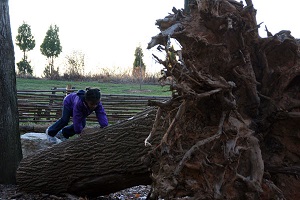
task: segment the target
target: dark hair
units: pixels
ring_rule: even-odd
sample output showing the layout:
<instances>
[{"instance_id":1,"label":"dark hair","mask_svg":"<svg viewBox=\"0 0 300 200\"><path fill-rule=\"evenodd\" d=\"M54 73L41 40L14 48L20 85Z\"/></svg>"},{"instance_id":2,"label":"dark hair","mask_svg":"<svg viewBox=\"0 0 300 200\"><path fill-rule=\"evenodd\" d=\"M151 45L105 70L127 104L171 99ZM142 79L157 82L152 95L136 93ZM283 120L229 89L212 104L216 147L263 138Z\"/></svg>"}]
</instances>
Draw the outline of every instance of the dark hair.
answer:
<instances>
[{"instance_id":1,"label":"dark hair","mask_svg":"<svg viewBox=\"0 0 300 200\"><path fill-rule=\"evenodd\" d=\"M100 100L101 98L101 94L99 89L95 88L96 89L86 88L85 96L84 97L86 101L92 102L96 102Z\"/></svg>"}]
</instances>

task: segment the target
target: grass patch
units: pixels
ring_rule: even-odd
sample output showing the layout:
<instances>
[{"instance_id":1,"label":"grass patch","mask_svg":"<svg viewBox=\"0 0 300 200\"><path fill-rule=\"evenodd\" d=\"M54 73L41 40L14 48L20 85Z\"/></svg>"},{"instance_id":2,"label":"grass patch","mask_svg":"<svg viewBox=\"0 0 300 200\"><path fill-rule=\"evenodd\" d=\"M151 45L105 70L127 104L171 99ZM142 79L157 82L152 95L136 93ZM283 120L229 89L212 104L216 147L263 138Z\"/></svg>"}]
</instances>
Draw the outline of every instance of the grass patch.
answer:
<instances>
[{"instance_id":1,"label":"grass patch","mask_svg":"<svg viewBox=\"0 0 300 200\"><path fill-rule=\"evenodd\" d=\"M145 96L143 95L152 96L172 96L168 86L163 87L159 85L147 84L142 84L140 88L140 84L129 83L127 84L122 83L118 84L114 83L108 83L102 82L100 83L96 81L85 82L81 81L60 81L56 80L36 79L17 78L17 90L49 90L54 87L61 88L65 88L69 84L78 89L84 89L87 87L96 87L100 89L103 94L127 94L138 95Z\"/></svg>"}]
</instances>

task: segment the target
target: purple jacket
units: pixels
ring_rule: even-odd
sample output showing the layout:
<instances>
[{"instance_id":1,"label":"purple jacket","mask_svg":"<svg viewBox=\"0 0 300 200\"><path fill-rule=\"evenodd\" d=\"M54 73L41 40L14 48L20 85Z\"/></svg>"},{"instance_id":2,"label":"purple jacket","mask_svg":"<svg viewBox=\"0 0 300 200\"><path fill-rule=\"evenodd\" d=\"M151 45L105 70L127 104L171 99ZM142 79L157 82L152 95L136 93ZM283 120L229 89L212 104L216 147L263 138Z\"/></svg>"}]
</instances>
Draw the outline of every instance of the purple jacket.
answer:
<instances>
[{"instance_id":1,"label":"purple jacket","mask_svg":"<svg viewBox=\"0 0 300 200\"><path fill-rule=\"evenodd\" d=\"M86 104L83 99L84 91L82 90L77 93L72 93L68 95L64 98L63 104L65 108L71 111L72 111L72 113L74 128L75 133L78 134L84 129L82 121L86 119L86 117L90 115L93 111L95 111L98 121L101 127L105 127L108 126L108 120L104 109L101 102L100 102L94 110L90 110Z\"/></svg>"}]
</instances>

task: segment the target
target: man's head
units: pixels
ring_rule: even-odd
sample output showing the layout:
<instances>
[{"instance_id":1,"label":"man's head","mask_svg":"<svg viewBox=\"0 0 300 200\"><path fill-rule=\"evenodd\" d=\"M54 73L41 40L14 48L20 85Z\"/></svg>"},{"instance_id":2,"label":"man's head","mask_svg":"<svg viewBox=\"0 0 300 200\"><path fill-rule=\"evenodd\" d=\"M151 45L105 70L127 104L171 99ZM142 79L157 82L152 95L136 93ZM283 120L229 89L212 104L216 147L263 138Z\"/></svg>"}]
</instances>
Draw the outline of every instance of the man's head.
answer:
<instances>
[{"instance_id":1,"label":"man's head","mask_svg":"<svg viewBox=\"0 0 300 200\"><path fill-rule=\"evenodd\" d=\"M86 88L85 96L84 97L85 101L90 109L92 109L96 108L99 103L101 98L101 94L99 89L95 88L95 89Z\"/></svg>"}]
</instances>

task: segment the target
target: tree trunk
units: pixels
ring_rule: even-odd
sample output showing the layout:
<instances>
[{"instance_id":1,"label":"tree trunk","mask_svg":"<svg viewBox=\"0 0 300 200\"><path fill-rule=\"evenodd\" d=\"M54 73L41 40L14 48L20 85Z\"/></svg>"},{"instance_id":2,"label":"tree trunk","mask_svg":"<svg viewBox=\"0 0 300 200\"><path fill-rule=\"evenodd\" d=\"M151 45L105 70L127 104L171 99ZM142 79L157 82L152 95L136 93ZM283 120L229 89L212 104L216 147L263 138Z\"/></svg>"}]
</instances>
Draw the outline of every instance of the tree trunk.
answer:
<instances>
[{"instance_id":1,"label":"tree trunk","mask_svg":"<svg viewBox=\"0 0 300 200\"><path fill-rule=\"evenodd\" d=\"M18 113L16 91L16 85L15 62L10 23L8 0L0 0L0 98L0 144L0 183L15 183L16 179L15 175L17 167L19 163L22 158L22 154L20 138L18 124Z\"/></svg>"},{"instance_id":2,"label":"tree trunk","mask_svg":"<svg viewBox=\"0 0 300 200\"><path fill-rule=\"evenodd\" d=\"M74 139L55 145L51 148L39 152L35 155L24 158L21 162L17 172L17 179L18 183L23 190L33 192L42 192L55 194L62 193L71 193L79 195L97 196L107 194L137 185L149 185L151 182L148 169L144 162L148 162L147 153L150 148L144 147L144 141L151 129L155 115L155 109L150 109L143 112L131 119L102 129L97 128L89 129L90 133ZM162 132L161 127L157 132Z\"/></svg>"}]
</instances>

